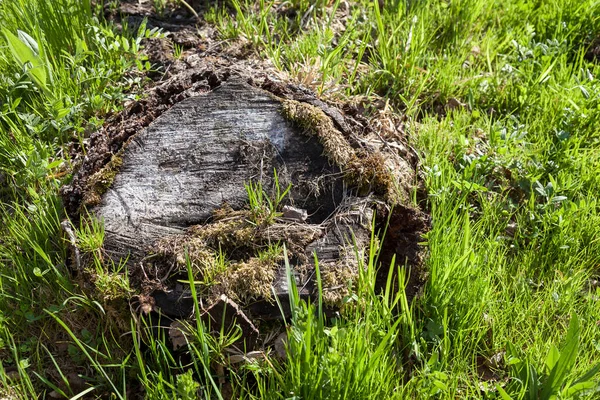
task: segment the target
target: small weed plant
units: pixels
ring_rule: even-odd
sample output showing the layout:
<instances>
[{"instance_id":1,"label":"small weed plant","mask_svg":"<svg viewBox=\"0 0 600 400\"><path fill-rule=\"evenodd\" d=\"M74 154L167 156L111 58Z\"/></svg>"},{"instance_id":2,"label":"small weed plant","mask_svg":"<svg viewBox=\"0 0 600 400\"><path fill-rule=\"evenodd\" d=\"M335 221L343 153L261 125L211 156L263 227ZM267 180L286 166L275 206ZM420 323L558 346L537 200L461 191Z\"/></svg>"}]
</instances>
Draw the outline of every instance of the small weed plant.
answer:
<instances>
[{"instance_id":1,"label":"small weed plant","mask_svg":"<svg viewBox=\"0 0 600 400\"><path fill-rule=\"evenodd\" d=\"M276 170L274 168L274 192L272 196L264 189L261 182L250 182L244 185L248 196L249 206L252 218L252 222L258 225L269 225L273 223L277 217L282 216L279 210L281 204L291 189L291 182L284 190L280 185L279 178Z\"/></svg>"},{"instance_id":2,"label":"small weed plant","mask_svg":"<svg viewBox=\"0 0 600 400\"><path fill-rule=\"evenodd\" d=\"M538 370L531 360L521 359L517 356L518 352L513 346L509 344L509 354L507 358L507 363L510 367L512 380L509 384L511 391L519 394L519 398L532 400L537 399L549 400L554 398L569 399L586 394L593 395L598 393L597 380L596 376L600 373L600 362L597 362L579 376L569 376L574 368L579 349L581 328L578 315L572 315L562 351L552 345L546 357L544 366ZM503 388L497 386L503 400L511 398Z\"/></svg>"}]
</instances>

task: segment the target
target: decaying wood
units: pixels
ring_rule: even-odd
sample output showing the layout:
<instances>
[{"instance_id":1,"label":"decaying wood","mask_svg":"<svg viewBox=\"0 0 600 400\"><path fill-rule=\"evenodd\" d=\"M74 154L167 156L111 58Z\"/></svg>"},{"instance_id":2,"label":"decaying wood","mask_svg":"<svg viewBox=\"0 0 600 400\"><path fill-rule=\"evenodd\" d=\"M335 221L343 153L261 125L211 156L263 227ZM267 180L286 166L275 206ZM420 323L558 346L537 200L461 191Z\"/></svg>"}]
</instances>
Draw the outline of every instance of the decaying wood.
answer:
<instances>
[{"instance_id":1,"label":"decaying wood","mask_svg":"<svg viewBox=\"0 0 600 400\"><path fill-rule=\"evenodd\" d=\"M341 193L332 177L340 173L321 156L322 148L316 140L301 135L279 114L280 102L265 92L240 83L230 83L208 94L187 99L172 108L131 141L124 152L120 169L108 191L103 195L101 204L93 211L104 220L106 234L105 249L112 258L138 257L146 254L148 246L167 235L180 234L188 227L206 222L214 210L226 203L235 208L242 208L248 198L244 184L253 181L261 181L266 188L271 184L275 167L282 187L293 182L292 200L294 204L322 218L331 212Z\"/></svg>"},{"instance_id":2,"label":"decaying wood","mask_svg":"<svg viewBox=\"0 0 600 400\"><path fill-rule=\"evenodd\" d=\"M314 256L318 257L325 299L340 299L367 254L371 228L389 216L390 225L378 258L389 265L393 257L410 265L419 265L422 253L417 243L427 227L425 216L410 205L395 208L393 214L387 215L391 189L400 188L399 204L406 203L416 178L417 155L406 144L402 121L380 110L379 114L365 111L375 105L371 100L354 98L345 105L322 99L264 61L247 57L244 44L223 46L206 35L198 36L196 27L162 23L171 39L146 40L145 51L153 65L163 65L163 73L153 75L161 80L146 86L141 100L125 104L122 111L107 117L105 124L81 143L73 143L70 153L74 164L73 178L60 190L67 215L77 225L80 218L91 213L103 219L106 233L103 252L116 262L126 259L130 282L136 293L131 302L133 312L141 312L167 329L176 349L186 342L180 320L193 319L195 306L184 266L183 275L174 262L154 268L153 262L162 263L157 244L166 239L175 240L180 251L194 233L218 223L214 209L239 211L248 206L244 183L260 181L269 192L273 189L273 168L277 170L282 189L293 184L289 198L280 206L281 218L254 233L255 245L285 243L301 298L316 295ZM271 299L243 302L230 293L232 297L202 295L199 301L203 319L213 325L238 323L246 337L257 338L257 318L273 318L290 313L289 289L285 266L281 262L269 289L279 297L279 305ZM73 268L85 271L87 259L80 257L75 233L65 221L65 238L71 247ZM232 264L247 264L257 256L237 249L227 249ZM194 49L176 60L171 56L172 43ZM302 116L317 116L316 126L304 126ZM338 144L323 146L331 131ZM218 237L209 244L218 252L221 244ZM141 14L129 18L130 23L142 23ZM139 14L141 5L125 4ZM328 153L332 150L341 153L346 149L348 157ZM281 356L285 333L278 340ZM283 112L282 103L287 103L288 113Z\"/></svg>"},{"instance_id":3,"label":"decaying wood","mask_svg":"<svg viewBox=\"0 0 600 400\"><path fill-rule=\"evenodd\" d=\"M209 93L189 98L177 104L128 142L103 170L97 171L91 180L107 186L106 193L93 193L102 200L91 211L104 222L105 232L104 252L115 260L127 259L129 265L135 265L152 253L156 244L168 237L185 236L188 228L209 223L215 210L223 208L240 209L246 207L248 195L245 185L251 181L261 182L266 191L274 191L274 175L276 170L281 191L291 184L292 189L286 199L281 222L266 228L262 234L268 242L288 244L304 269L317 257L322 264L322 270L343 276L356 272L359 262L355 248L363 249L368 244L372 210L364 198L353 197L344 184L342 170L331 162L319 140L283 117L281 99L261 89L233 80ZM192 307L189 290L179 284L154 292L156 308L173 317L184 317ZM246 305L253 315L278 316L280 311L271 300ZM283 264L272 283L274 292L284 300L290 289ZM313 288L314 273L302 277L297 275L301 296L309 296ZM103 183L104 175L113 181ZM157 277L162 283L167 277ZM151 278L143 271L146 280ZM170 266L166 275L174 269Z\"/></svg>"},{"instance_id":4,"label":"decaying wood","mask_svg":"<svg viewBox=\"0 0 600 400\"><path fill-rule=\"evenodd\" d=\"M263 84L264 89L249 85L245 79L230 78L219 86L204 87L174 105L138 133L126 131L126 135L95 136L99 151L86 158L72 185L62 192L70 214L85 207L103 221L105 230L104 253L116 261L127 260L131 279L142 291L142 295L152 299L152 310L174 318L189 318L194 303L188 286L181 283L177 265L183 257L180 252L165 265L147 264L147 260L157 255L160 264L164 253L158 254L161 244L175 242L174 248L184 248L189 243L198 243L198 233L205 235L223 221L222 210L230 210L240 218L238 211L248 207L248 196L246 184L259 181L266 192L274 193L275 170L282 191L290 185L292 189L282 205L280 218L270 225L258 228L252 232L252 242L241 246L258 248L272 242L287 245L300 297L316 296L315 273L315 255L318 260L323 284L323 297L327 304L339 303L349 292L350 283L355 279L368 251L375 206L390 198L386 193L410 173L408 165L399 154L386 150L386 146L355 128L360 125L336 108L297 88ZM235 287L245 284L244 277L237 273L214 285L207 307L218 304L221 293L233 297L249 318L278 318L282 310L273 298L235 295ZM290 313L289 282L283 262L279 265L266 293L275 293L285 314ZM241 268L249 268L257 254L245 253L238 243L227 256ZM212 243L213 251L220 251L221 243ZM289 106L307 113L290 113ZM218 233L209 240L218 241Z\"/></svg>"}]
</instances>

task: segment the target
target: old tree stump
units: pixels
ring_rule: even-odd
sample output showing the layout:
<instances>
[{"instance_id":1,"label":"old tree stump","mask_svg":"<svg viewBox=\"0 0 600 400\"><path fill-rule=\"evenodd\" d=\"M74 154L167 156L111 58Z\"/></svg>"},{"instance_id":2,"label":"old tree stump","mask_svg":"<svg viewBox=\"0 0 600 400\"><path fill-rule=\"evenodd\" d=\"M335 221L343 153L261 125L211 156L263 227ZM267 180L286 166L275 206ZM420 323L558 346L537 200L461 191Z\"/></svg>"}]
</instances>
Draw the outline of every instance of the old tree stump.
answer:
<instances>
[{"instance_id":1,"label":"old tree stump","mask_svg":"<svg viewBox=\"0 0 600 400\"><path fill-rule=\"evenodd\" d=\"M131 283L137 292L138 309L175 319L192 318L194 304L188 283L188 267L192 273L205 315L214 321L224 318L230 323L238 322L247 336L257 335L256 322L281 316L273 295L281 297L287 306L288 284L283 249L292 268L294 278L302 296L315 296L315 255L318 260L323 284L323 299L333 309L351 292L359 269L365 265L375 214L396 223L388 229L393 242L383 246L382 258L388 262L394 252L402 256L401 262L418 263L416 241L424 225L419 211L408 205L408 189L414 182L414 169L398 149L367 128L359 131L360 123L351 123L341 111L305 94L275 93L250 85L238 77L178 102L143 129L114 142L102 158L89 156L70 188L64 191L66 204L73 206L71 214L83 218L92 215L104 223L105 233L103 251L107 259L126 264ZM262 198L252 207L249 203L249 193ZM392 206L399 211L387 218Z\"/></svg>"}]
</instances>

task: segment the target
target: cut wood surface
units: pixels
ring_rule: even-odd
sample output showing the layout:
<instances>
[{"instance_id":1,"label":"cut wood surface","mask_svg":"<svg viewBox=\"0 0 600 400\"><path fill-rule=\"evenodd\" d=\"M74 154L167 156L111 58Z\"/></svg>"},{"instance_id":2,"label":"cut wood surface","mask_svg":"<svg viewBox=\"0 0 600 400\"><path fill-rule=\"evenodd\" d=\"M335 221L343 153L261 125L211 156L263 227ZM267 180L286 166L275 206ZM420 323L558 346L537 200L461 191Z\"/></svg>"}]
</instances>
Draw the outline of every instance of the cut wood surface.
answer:
<instances>
[{"instance_id":1,"label":"cut wood surface","mask_svg":"<svg viewBox=\"0 0 600 400\"><path fill-rule=\"evenodd\" d=\"M405 168L397 168L404 160L392 152L382 152L377 149L356 151L348 141L355 132L345 130L335 117L343 122L343 115L332 106L290 101L233 77L212 90L178 102L120 147L110 162L87 178L87 188L95 188L93 181L108 186L92 210L105 224L104 252L117 263L126 260L133 284L142 290L142 297L151 295L154 310L175 318L190 316L193 304L189 287L179 282L185 278L185 254L195 250L193 262L201 265L222 250L231 266L215 280L207 294L209 303L220 295L232 296L251 316L269 319L282 316L270 294L277 293L287 313L289 290L284 262L277 264L274 271L257 261L259 251L273 244L286 245L301 296L315 296L314 255L319 261L324 301L330 305L338 304L347 296L368 251L375 204L382 205L381 196L386 196L386 186L376 184L381 176L393 182L403 180ZM251 182L260 182L267 193L275 193L275 170L281 192L291 185L291 189L280 207L281 217L264 226L247 220L248 194L245 185ZM338 159L345 153L355 181L348 182L348 171L341 171ZM290 104L298 110L290 121ZM105 183L97 179L104 176L115 177ZM372 191L364 184L374 181Z\"/></svg>"},{"instance_id":2,"label":"cut wood surface","mask_svg":"<svg viewBox=\"0 0 600 400\"><path fill-rule=\"evenodd\" d=\"M261 181L266 186L270 185L276 168L283 187L292 182L291 202L297 207L307 209L313 221L326 218L340 199L341 192L339 171L328 163L317 140L304 135L281 116L279 99L261 90L234 80L207 94L189 98L175 105L130 142L124 152L121 167L113 182L94 211L105 222L105 249L112 258L136 257L144 254L155 241L169 235L182 233L186 227L206 222L214 210L226 203L235 208L241 208L248 201L244 184L253 181Z\"/></svg>"}]
</instances>

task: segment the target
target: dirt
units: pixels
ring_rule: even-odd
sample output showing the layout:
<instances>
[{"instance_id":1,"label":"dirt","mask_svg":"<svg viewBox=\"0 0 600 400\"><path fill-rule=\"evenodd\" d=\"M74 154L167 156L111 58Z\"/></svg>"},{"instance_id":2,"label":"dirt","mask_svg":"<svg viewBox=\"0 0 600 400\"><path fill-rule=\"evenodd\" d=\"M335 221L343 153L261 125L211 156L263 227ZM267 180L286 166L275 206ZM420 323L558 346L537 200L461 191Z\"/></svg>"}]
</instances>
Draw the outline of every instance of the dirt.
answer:
<instances>
[{"instance_id":1,"label":"dirt","mask_svg":"<svg viewBox=\"0 0 600 400\"><path fill-rule=\"evenodd\" d=\"M422 268L426 255L423 249L419 244L422 240L423 235L429 230L431 222L429 215L422 211L400 205L396 205L390 213L381 212L377 221L378 230L386 233L380 249L379 261L382 266L391 266L392 259L395 255L395 265L406 266L407 278L405 292L409 301L416 297L423 288L427 277L426 271ZM389 269L381 268L377 275L377 286L385 287Z\"/></svg>"},{"instance_id":2,"label":"dirt","mask_svg":"<svg viewBox=\"0 0 600 400\"><path fill-rule=\"evenodd\" d=\"M189 97L205 94L234 78L271 93L284 101L284 115L319 139L329 160L345 171L346 179L355 183L357 195L373 195L376 199L376 228L382 230L389 220L379 260L386 267L396 254L396 264L405 264L411 273L406 290L409 300L418 294L426 278L423 268L425 253L419 243L430 224L428 215L408 202L412 188L419 185L417 156L407 143L403 119L389 110L386 103L375 103L365 98L323 99L274 68L270 62L259 59L248 44L242 40L225 42L219 40L214 29L206 25L197 26L195 17L183 9L166 11L167 18L156 18L149 2L123 1L118 12L107 9L107 16L119 25L126 16L132 29L148 16L148 27L162 27L166 37L144 40L144 51L154 68L147 76L149 82L140 93L142 99L126 105L123 111L107 117L103 126L84 141L85 153L79 143L72 143L70 151L74 164L72 181L61 190L67 213L76 226L83 211L97 203L118 170L120 155L132 138L174 105ZM309 264L303 249L317 236L310 226L321 224L332 212L334 202L317 213L320 205L316 205L307 213L314 216L307 226L276 223L259 232L247 226L241 217L239 226L228 220L230 231L216 224L227 219L222 216L205 225L190 228L186 236L168 240L160 244L157 257L147 264L153 271L144 271L146 277L134 281L138 295L133 298L131 308L137 312L153 313L159 308L173 319L187 317L194 306L189 294L177 279L185 276L182 248L186 248L197 262L197 278L201 279L214 266L215 250L230 243L228 254L234 261L234 267L227 272L221 271L215 285L209 287L206 295L213 305L218 304L222 296L246 303L244 311L250 315L266 311L276 316L281 312L275 304L255 301L270 295L265 289L276 278L273 266L281 264L281 258L260 261L252 251L263 248L267 238L280 237L289 245L290 257L296 266ZM348 268L334 266L322 276L328 287L343 287L342 291L330 297L333 303L347 293ZM377 281L384 288L389 268L381 268ZM174 56L175 44L183 49L179 58ZM240 286L245 286L244 296L236 295ZM159 275L169 277L163 281L156 279ZM281 299L287 308L288 299ZM212 260L202 265L201 260ZM300 274L309 272L300 268Z\"/></svg>"},{"instance_id":3,"label":"dirt","mask_svg":"<svg viewBox=\"0 0 600 400\"><path fill-rule=\"evenodd\" d=\"M592 40L592 41L585 55L585 59L588 61L593 62L600 62L600 37L595 38L597 39Z\"/></svg>"}]
</instances>

